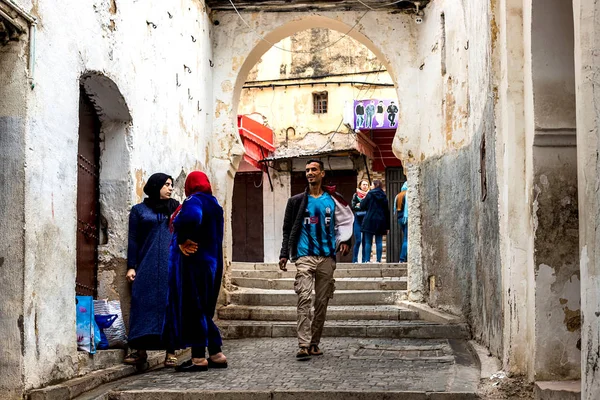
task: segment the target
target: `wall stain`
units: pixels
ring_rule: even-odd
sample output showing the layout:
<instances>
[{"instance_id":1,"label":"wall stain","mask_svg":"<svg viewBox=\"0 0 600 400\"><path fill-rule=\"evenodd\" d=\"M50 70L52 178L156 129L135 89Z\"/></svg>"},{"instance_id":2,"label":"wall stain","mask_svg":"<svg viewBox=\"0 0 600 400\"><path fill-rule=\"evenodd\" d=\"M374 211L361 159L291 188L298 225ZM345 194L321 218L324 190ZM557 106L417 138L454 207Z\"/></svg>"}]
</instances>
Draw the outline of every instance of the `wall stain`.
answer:
<instances>
[{"instance_id":1,"label":"wall stain","mask_svg":"<svg viewBox=\"0 0 600 400\"><path fill-rule=\"evenodd\" d=\"M228 108L228 105L222 101L221 100L217 100L217 104L215 108L215 116L216 118L220 118L222 112L226 112Z\"/></svg>"},{"instance_id":2,"label":"wall stain","mask_svg":"<svg viewBox=\"0 0 600 400\"><path fill-rule=\"evenodd\" d=\"M563 309L565 316L564 322L566 327L569 332L573 332L581 330L581 314L580 310L571 310L567 307L564 307ZM561 299L561 305L563 300Z\"/></svg>"},{"instance_id":3,"label":"wall stain","mask_svg":"<svg viewBox=\"0 0 600 400\"><path fill-rule=\"evenodd\" d=\"M456 105L456 100L454 96L452 85L452 77L448 77L448 84L447 89L445 94L444 109L445 120L444 123L444 129L446 144L449 146L452 140L453 131L454 113Z\"/></svg>"},{"instance_id":4,"label":"wall stain","mask_svg":"<svg viewBox=\"0 0 600 400\"><path fill-rule=\"evenodd\" d=\"M141 169L136 169L135 172L135 186L136 196L137 200L136 203L140 203L142 201L143 195L143 189L145 182L143 177L144 173L145 172Z\"/></svg>"}]
</instances>

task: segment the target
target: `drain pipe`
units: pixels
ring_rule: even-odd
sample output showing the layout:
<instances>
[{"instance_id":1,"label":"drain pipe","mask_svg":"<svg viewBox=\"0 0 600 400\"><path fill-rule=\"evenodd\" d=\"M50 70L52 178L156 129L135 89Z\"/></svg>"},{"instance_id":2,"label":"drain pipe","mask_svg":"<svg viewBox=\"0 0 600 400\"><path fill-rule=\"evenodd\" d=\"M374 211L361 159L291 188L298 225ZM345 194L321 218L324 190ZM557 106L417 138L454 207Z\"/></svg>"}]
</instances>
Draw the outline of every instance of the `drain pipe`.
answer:
<instances>
[{"instance_id":1,"label":"drain pipe","mask_svg":"<svg viewBox=\"0 0 600 400\"><path fill-rule=\"evenodd\" d=\"M8 4L15 12L29 23L29 57L28 64L30 84L32 91L35 87L34 77L35 59L36 29L37 21L35 17L28 13L22 8L12 0L1 0Z\"/></svg>"}]
</instances>

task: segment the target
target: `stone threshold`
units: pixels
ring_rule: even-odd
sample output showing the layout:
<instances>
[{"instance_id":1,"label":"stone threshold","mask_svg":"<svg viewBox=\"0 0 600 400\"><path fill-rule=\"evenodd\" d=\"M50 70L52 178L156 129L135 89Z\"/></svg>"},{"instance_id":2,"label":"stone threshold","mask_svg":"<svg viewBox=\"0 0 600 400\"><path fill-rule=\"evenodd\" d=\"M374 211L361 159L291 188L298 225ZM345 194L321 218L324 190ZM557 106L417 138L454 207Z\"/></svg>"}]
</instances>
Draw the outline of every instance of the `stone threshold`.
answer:
<instances>
[{"instance_id":1,"label":"stone threshold","mask_svg":"<svg viewBox=\"0 0 600 400\"><path fill-rule=\"evenodd\" d=\"M133 390L125 392L112 391L108 395L108 400L146 400L150 399L173 400L300 400L304 399L319 400L467 400L480 399L475 392L448 392L386 391L348 391L344 392L324 390L316 391L292 390L250 391L238 391L234 390L220 391L193 390L177 391L145 390Z\"/></svg>"},{"instance_id":2,"label":"stone threshold","mask_svg":"<svg viewBox=\"0 0 600 400\"><path fill-rule=\"evenodd\" d=\"M437 309L435 309L424 303L417 303L403 300L398 303L399 307L400 306L410 310L418 312L420 319L425 321L434 322L442 324L459 324L465 322L463 318L453 315L449 314Z\"/></svg>"},{"instance_id":3,"label":"stone threshold","mask_svg":"<svg viewBox=\"0 0 600 400\"><path fill-rule=\"evenodd\" d=\"M38 389L30 390L26 398L30 400L71 400L84 393L94 389L104 384L138 373L145 372L158 366L162 366L164 359L164 352L150 352L148 361L145 365L135 366L123 364L107 368L94 371L82 376L68 380L58 384Z\"/></svg>"}]
</instances>

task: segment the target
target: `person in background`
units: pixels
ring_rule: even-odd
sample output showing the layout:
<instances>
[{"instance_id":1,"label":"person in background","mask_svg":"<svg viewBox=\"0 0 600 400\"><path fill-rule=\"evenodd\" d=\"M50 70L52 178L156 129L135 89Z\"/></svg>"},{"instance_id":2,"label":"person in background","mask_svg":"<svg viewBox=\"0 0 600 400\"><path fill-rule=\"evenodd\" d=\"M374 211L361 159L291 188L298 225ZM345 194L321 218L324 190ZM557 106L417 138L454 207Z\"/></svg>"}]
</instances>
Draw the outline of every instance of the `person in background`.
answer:
<instances>
[{"instance_id":1,"label":"person in background","mask_svg":"<svg viewBox=\"0 0 600 400\"><path fill-rule=\"evenodd\" d=\"M394 212L397 217L398 223L401 229L402 235L402 242L399 257L399 262L407 262L407 246L408 232L407 234L408 226L408 211L407 196L406 196L408 187L407 182L404 182L400 192L398 194L395 199L395 205Z\"/></svg>"},{"instance_id":2,"label":"person in background","mask_svg":"<svg viewBox=\"0 0 600 400\"><path fill-rule=\"evenodd\" d=\"M192 358L175 368L179 372L190 372L205 371L209 368L228 368L227 359L221 350L222 340L220 332L213 320L223 274L223 244L224 222L223 210L214 196L207 176L203 172L193 171L186 177L185 188L186 199L171 217L173 236L170 252L169 290L164 332L165 341L174 349L192 348ZM208 348L209 358L206 358L206 348Z\"/></svg>"},{"instance_id":3,"label":"person in background","mask_svg":"<svg viewBox=\"0 0 600 400\"><path fill-rule=\"evenodd\" d=\"M385 193L382 188L382 184L381 180L373 180L373 187L361 202L361 209L366 211L361 227L363 237L362 239L363 249L366 259L364 262L370 262L370 258L373 239L375 236L377 262L382 262L383 242L383 235L387 234L390 226L389 204Z\"/></svg>"},{"instance_id":4,"label":"person in background","mask_svg":"<svg viewBox=\"0 0 600 400\"><path fill-rule=\"evenodd\" d=\"M138 350L130 353L123 361L128 364L141 364L147 361L147 350L162 350L166 347L161 337L167 302L167 289L169 261L169 247L172 235L169 229L169 218L179 205L178 201L171 198L173 190L173 178L163 173L157 173L150 176L143 190L148 197L141 203L132 207L129 219L128 254L127 262L128 266L126 277L132 285L131 303L128 340L130 348ZM173 350L168 348L164 366L173 367L178 363Z\"/></svg>"},{"instance_id":5,"label":"person in background","mask_svg":"<svg viewBox=\"0 0 600 400\"><path fill-rule=\"evenodd\" d=\"M361 180L360 184L352 198L351 205L355 217L353 230L355 243L353 249L353 257L352 262L357 264L359 250L361 246L362 237L361 232L361 226L366 210L361 210L360 203L367 195L369 188L369 183L365 180ZM363 246L362 258L361 262L365 262L365 254Z\"/></svg>"}]
</instances>

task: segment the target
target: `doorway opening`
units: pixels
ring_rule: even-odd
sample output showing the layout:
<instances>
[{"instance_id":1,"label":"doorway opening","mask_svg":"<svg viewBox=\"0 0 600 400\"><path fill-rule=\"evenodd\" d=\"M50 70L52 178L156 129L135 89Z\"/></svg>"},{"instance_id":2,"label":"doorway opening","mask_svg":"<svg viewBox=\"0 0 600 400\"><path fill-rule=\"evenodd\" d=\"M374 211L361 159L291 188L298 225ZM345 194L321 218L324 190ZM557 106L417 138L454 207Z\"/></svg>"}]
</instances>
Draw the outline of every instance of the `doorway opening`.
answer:
<instances>
[{"instance_id":1,"label":"doorway opening","mask_svg":"<svg viewBox=\"0 0 600 400\"><path fill-rule=\"evenodd\" d=\"M235 177L234 183L232 207L232 225L233 243L232 248L233 252L232 257L233 261L238 262L264 262L264 238L263 231L264 227L263 216L263 171L259 172L238 172Z\"/></svg>"},{"instance_id":2,"label":"doorway opening","mask_svg":"<svg viewBox=\"0 0 600 400\"><path fill-rule=\"evenodd\" d=\"M119 294L127 293L124 270L126 263L123 251L126 247L126 231L127 211L133 195L132 180L130 169L130 144L129 129L131 125L131 116L126 103L116 83L102 73L94 72L86 72L80 79L78 166L77 211L77 238L76 242L77 260L76 291L77 295L86 295L117 300ZM121 298L123 309L127 309L128 300Z\"/></svg>"},{"instance_id":3,"label":"doorway opening","mask_svg":"<svg viewBox=\"0 0 600 400\"><path fill-rule=\"evenodd\" d=\"M77 272L76 277L76 294L97 297L97 277L98 247L100 243L99 214L99 186L100 164L100 121L92 103L82 87L80 88L79 105L78 175L77 182L77 224L76 257Z\"/></svg>"}]
</instances>

